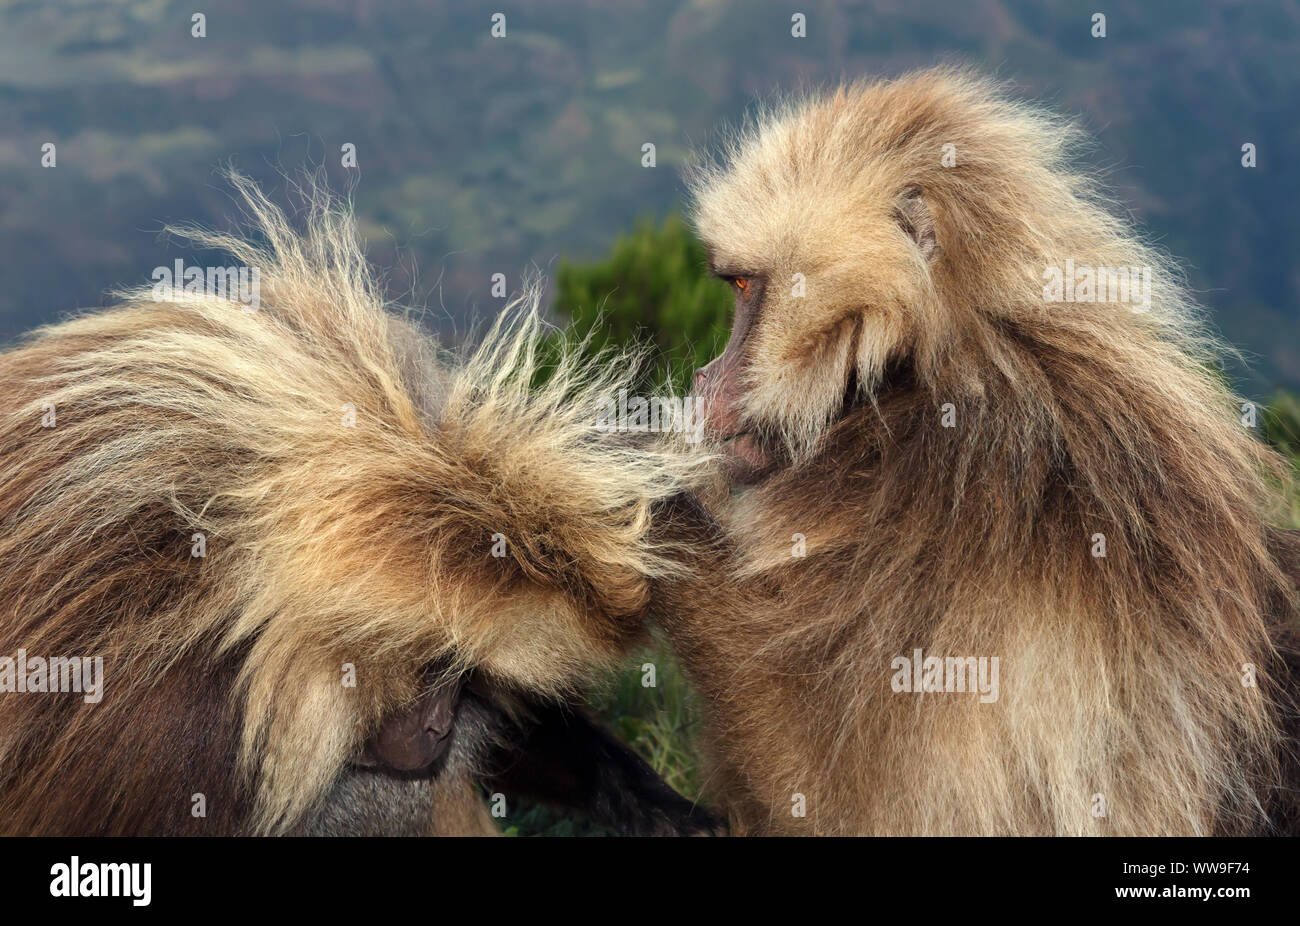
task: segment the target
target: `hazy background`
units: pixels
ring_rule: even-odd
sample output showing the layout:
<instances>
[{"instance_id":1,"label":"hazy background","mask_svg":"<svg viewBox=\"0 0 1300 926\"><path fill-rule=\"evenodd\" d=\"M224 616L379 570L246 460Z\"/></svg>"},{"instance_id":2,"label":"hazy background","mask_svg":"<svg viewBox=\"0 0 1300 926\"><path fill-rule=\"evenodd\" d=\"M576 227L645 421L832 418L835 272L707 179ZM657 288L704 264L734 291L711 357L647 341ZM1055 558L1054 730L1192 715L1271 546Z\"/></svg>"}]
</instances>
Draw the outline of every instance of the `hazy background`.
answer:
<instances>
[{"instance_id":1,"label":"hazy background","mask_svg":"<svg viewBox=\"0 0 1300 926\"><path fill-rule=\"evenodd\" d=\"M1081 119L1100 141L1090 155L1157 240L1183 259L1223 335L1255 355L1246 390L1261 397L1277 386L1300 387L1300 329L1296 166L1300 159L1300 9L1295 2L1006 0L821 2L450 2L315 0L220 2L22 0L0 3L0 341L76 308L99 305L109 287L147 282L152 268L187 254L157 235L163 223L190 220L227 228L233 207L215 169L230 162L276 189L307 167L323 163L337 189L352 188L374 262L389 268L393 296L429 305L429 320L444 328L496 311L489 276L502 271L513 289L530 265L553 272L558 258L597 259L640 217L662 218L681 206L680 166L691 148L715 139L715 129L771 93L946 61L975 63ZM341 144L357 145L359 171L339 167ZM191 38L191 13L207 14L207 38ZM490 38L490 15L507 14L507 37ZM791 13L807 15L807 38L791 38ZM1091 37L1091 14L1107 14L1107 38ZM1240 166L1242 143L1257 145L1258 167ZM657 145L658 167L641 167L641 144ZM39 165L44 142L57 144L57 168Z\"/></svg>"}]
</instances>

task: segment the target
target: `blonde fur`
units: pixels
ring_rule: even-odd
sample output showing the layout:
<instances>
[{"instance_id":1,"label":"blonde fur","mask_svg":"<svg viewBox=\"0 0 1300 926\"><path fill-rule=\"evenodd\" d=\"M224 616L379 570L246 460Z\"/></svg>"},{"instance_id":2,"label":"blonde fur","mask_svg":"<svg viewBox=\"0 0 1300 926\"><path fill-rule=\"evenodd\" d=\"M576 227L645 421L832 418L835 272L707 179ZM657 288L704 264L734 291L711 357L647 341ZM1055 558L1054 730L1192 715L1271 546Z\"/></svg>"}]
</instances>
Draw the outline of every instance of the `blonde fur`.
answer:
<instances>
[{"instance_id":1,"label":"blonde fur","mask_svg":"<svg viewBox=\"0 0 1300 926\"><path fill-rule=\"evenodd\" d=\"M783 465L756 486L711 501L725 540L705 556L707 579L678 585L663 603L663 622L709 707L713 779L740 832L862 834L1205 834L1266 828L1277 791L1284 693L1274 683L1276 627L1295 624L1289 589L1270 552L1267 520L1275 507L1279 462L1238 420L1237 400L1207 368L1217 354L1171 261L1148 246L1108 207L1093 178L1068 166L1081 136L1069 126L972 73L942 68L887 82L860 84L770 110L694 176L697 227L722 272L766 278L765 298L745 351L743 414ZM972 695L894 693L891 661L918 648L935 657L999 656L1002 696L989 705ZM1070 258L1078 265L1151 268L1153 301L1146 312L1119 303L1044 303L1044 269ZM898 218L901 200L918 187L932 220L939 251L929 260ZM807 817L792 816L794 794L807 797ZM1106 557L1092 556L1096 534L1105 534ZM943 166L944 145L955 145L956 166ZM792 293L794 273L806 278L806 296ZM791 555L799 535L806 537L806 556Z\"/></svg>"},{"instance_id":2,"label":"blonde fur","mask_svg":"<svg viewBox=\"0 0 1300 926\"><path fill-rule=\"evenodd\" d=\"M600 400L624 386L629 357L591 366L563 349L543 385L537 384L544 331L533 296L512 304L476 348L458 359L435 349L416 327L386 310L346 210L315 194L303 235L248 181L235 177L258 241L190 229L184 235L260 270L261 308L254 313L229 300L174 292L160 299L146 289L127 294L118 307L46 328L4 356L0 371L0 654L104 656L105 701L90 706L74 695L3 695L0 706L0 817L9 833L139 826L121 815L149 784L132 762L148 761L147 726L133 721L167 709L158 692L208 684L206 668L229 660L236 670L216 707L237 729L241 774L253 793L249 830L281 833L302 818L386 713L416 697L421 667L440 657L536 693L567 693L638 637L650 580L676 568L648 536L650 504L675 491L688 462L596 432ZM97 768L96 786L78 787L84 763ZM190 556L197 533L206 537L206 558ZM345 663L356 667L356 687L343 686ZM498 534L506 556L491 555ZM57 424L41 427L51 407Z\"/></svg>"}]
</instances>

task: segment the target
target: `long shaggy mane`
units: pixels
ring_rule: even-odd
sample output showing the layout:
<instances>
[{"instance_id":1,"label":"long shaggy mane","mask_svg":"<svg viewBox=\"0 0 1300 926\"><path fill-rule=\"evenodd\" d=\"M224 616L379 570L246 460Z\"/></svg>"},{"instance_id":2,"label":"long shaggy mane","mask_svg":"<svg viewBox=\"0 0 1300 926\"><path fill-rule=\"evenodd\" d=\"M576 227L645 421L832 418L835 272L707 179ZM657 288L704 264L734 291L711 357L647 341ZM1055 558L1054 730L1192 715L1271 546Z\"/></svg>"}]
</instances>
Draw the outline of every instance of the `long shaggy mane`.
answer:
<instances>
[{"instance_id":1,"label":"long shaggy mane","mask_svg":"<svg viewBox=\"0 0 1300 926\"><path fill-rule=\"evenodd\" d=\"M649 535L651 505L674 492L689 462L596 430L602 399L625 385L635 358L606 356L593 365L572 349L551 350L533 295L512 303L476 346L453 355L385 305L346 207L313 191L303 232L245 178L232 178L253 226L247 237L184 229L180 233L260 271L260 308L176 289L160 297L148 288L125 294L119 306L39 330L0 361L0 654L103 656L106 677L103 703L85 705L77 694L6 694L0 702L0 828L10 832L56 832L76 820L85 831L120 831L146 825L140 813L188 818L191 793L221 791L225 769L206 768L211 736L232 736L242 785L209 800L218 815L245 803L252 832L283 832L311 807L383 715L416 696L421 667L439 659L545 695L566 693L637 638L651 580L678 568ZM355 668L356 687L344 686L345 664Z\"/></svg>"},{"instance_id":2,"label":"long shaggy mane","mask_svg":"<svg viewBox=\"0 0 1300 926\"><path fill-rule=\"evenodd\" d=\"M1204 834L1258 828L1274 804L1285 695L1273 681L1275 628L1294 624L1293 597L1268 547L1285 468L1242 422L1240 402L1213 370L1221 354L1171 260L1146 243L1072 162L1080 136L1068 124L970 72L941 68L773 107L695 174L697 226L713 253L732 265L760 268L780 284L754 335L746 400L749 420L784 451L788 465L759 485L714 503L731 551L713 569L741 577L719 592L697 584L666 608L665 623L713 704L715 775L745 831L895 834ZM988 705L969 695L894 693L890 661L920 648L929 656L1000 656L1001 698ZM1150 268L1153 299L1144 312L1122 303L1045 303L1043 271L1068 259L1081 266ZM940 253L923 261L894 218L899 195L918 188L930 206ZM785 282L796 270L807 275L806 298L784 297ZM795 792L808 797L807 819L788 813ZM806 536L806 556L791 556L794 535ZM956 166L941 163L947 144L955 145Z\"/></svg>"}]
</instances>

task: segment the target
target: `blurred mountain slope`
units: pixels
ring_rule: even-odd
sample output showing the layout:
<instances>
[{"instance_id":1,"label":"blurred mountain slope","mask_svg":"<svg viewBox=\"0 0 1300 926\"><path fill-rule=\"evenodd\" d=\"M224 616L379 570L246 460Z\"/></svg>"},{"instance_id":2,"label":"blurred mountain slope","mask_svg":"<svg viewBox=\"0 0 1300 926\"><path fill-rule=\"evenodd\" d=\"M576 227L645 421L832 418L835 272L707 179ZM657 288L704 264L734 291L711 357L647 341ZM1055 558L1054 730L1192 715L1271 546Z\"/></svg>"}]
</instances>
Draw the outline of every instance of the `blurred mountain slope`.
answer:
<instances>
[{"instance_id":1,"label":"blurred mountain slope","mask_svg":"<svg viewBox=\"0 0 1300 926\"><path fill-rule=\"evenodd\" d=\"M452 2L307 0L206 3L207 38L190 37L192 7L162 0L110 3L75 0L21 0L0 6L0 340L80 306L98 306L105 288L147 281L152 268L185 254L155 234L165 222L191 220L225 227L233 208L214 169L230 161L278 191L306 165L323 164L337 189L352 186L375 263L396 267L389 280L394 296L429 305L429 322L447 329L496 310L489 276L503 272L513 290L531 265L553 273L558 258L591 259L642 218L662 218L681 202L680 168L690 149L716 139L720 124L739 121L756 100L863 75L887 75L945 60L974 63L1015 82L1023 93L1080 116L1100 142L1085 160L1100 169L1156 240L1186 261L1190 278L1227 338L1255 356L1251 392L1300 386L1300 225L1298 221L1300 7L1294 2L1122 2L1106 4L1107 38L1090 37L1093 4L1055 0L976 0L960 3L889 0L795 5L807 16L807 39L790 37L791 5L766 2L521 2L496 6ZM343 143L357 145L360 172L338 167ZM498 8L507 14L507 37L490 37L490 14ZM41 144L57 143L58 167L40 168ZM1240 167L1243 142L1257 145L1258 167ZM640 166L644 142L656 144L657 168Z\"/></svg>"}]
</instances>

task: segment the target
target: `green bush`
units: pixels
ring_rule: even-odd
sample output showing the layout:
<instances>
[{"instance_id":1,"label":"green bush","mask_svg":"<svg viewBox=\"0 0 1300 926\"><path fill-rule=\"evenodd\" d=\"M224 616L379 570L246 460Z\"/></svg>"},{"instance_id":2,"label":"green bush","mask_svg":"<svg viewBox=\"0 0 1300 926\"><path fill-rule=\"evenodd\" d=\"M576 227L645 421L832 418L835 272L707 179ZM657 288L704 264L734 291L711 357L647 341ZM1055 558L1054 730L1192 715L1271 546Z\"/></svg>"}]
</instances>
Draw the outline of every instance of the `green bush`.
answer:
<instances>
[{"instance_id":1,"label":"green bush","mask_svg":"<svg viewBox=\"0 0 1300 926\"><path fill-rule=\"evenodd\" d=\"M567 324L571 336L590 336L593 349L637 343L652 347L660 375L665 375L679 393L689 389L692 370L713 358L725 343L730 325L732 297L726 284L708 275L706 250L680 218L673 216L657 226L645 220L632 233L618 238L608 258L592 263L561 262L557 270L554 310Z\"/></svg>"},{"instance_id":2,"label":"green bush","mask_svg":"<svg viewBox=\"0 0 1300 926\"><path fill-rule=\"evenodd\" d=\"M1300 399L1289 393L1279 392L1265 409L1261 419L1261 431L1267 441L1300 465Z\"/></svg>"}]
</instances>

